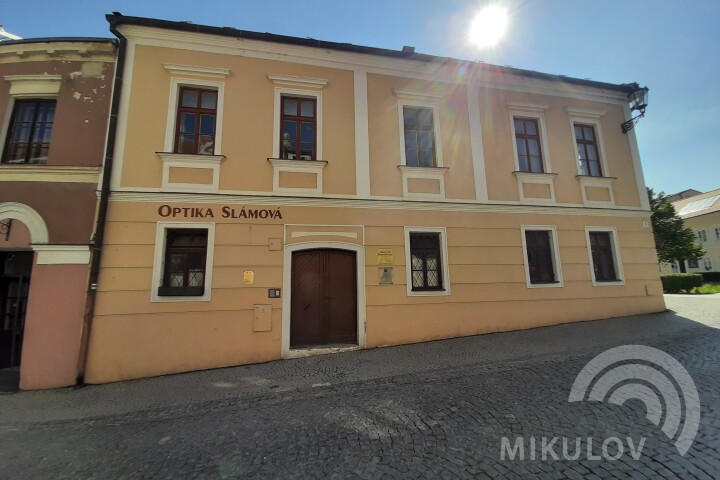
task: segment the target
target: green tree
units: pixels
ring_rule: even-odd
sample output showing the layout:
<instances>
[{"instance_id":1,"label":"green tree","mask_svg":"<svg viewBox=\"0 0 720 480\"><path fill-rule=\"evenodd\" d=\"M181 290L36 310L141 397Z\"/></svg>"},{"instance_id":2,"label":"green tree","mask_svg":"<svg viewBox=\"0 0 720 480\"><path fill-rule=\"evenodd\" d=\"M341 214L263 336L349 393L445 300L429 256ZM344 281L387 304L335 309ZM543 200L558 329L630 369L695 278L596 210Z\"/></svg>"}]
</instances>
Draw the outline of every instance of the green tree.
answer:
<instances>
[{"instance_id":1,"label":"green tree","mask_svg":"<svg viewBox=\"0 0 720 480\"><path fill-rule=\"evenodd\" d=\"M701 246L695 243L695 233L689 228L685 227L683 220L677 214L674 207L667 199L666 195L662 192L655 194L653 189L648 188L647 193L649 198L652 214L651 218L655 242L659 261L670 263L678 260L682 272L685 272L684 260L697 260L703 256L705 252Z\"/></svg>"}]
</instances>

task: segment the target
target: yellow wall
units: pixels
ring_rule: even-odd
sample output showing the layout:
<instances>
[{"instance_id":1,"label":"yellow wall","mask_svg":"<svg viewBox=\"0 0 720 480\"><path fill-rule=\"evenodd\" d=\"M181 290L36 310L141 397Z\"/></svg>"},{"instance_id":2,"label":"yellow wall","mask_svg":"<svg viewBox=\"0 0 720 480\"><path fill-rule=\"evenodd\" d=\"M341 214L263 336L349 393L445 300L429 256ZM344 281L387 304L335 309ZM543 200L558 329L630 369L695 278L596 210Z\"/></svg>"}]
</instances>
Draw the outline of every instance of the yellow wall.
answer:
<instances>
[{"instance_id":1,"label":"yellow wall","mask_svg":"<svg viewBox=\"0 0 720 480\"><path fill-rule=\"evenodd\" d=\"M271 248L271 239L284 239L284 224L364 225L364 234L347 242L363 242L366 260L367 347L379 346L656 311L664 309L651 230L643 227L643 218L571 215L486 213L356 208L325 208L309 206L281 206L282 219L249 220L218 218L223 204L172 203L173 207L202 206L217 213L211 302L152 303L150 297L157 222L174 220L158 216L159 203L112 202L110 209L87 373L88 382L102 382L261 361L281 358L282 299L267 299L267 288L283 288L283 251ZM406 294L404 226L446 226L451 296L411 297ZM564 280L563 288L530 289L526 286L520 224L556 225ZM625 277L625 286L592 287L585 232L585 226L612 226L617 227ZM379 285L377 248L394 249L394 285ZM267 332L253 332L253 306L259 304L272 304L272 330ZM255 285L243 285L243 270L254 270ZM202 222L208 220L179 218L175 221ZM279 208L245 204L246 208Z\"/></svg>"}]
</instances>

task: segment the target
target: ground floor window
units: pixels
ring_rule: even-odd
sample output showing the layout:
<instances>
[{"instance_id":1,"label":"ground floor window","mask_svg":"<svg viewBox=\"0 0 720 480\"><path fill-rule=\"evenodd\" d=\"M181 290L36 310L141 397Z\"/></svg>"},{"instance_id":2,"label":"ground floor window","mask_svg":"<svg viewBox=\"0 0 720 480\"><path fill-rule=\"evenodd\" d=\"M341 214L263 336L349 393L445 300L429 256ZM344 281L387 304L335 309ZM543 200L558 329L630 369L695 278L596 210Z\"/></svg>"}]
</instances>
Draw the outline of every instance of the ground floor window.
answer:
<instances>
[{"instance_id":1,"label":"ground floor window","mask_svg":"<svg viewBox=\"0 0 720 480\"><path fill-rule=\"evenodd\" d=\"M617 232L613 229L590 227L586 229L588 238L588 245L590 252L591 267L594 284L606 284L622 282L622 268L617 241Z\"/></svg>"},{"instance_id":2,"label":"ground floor window","mask_svg":"<svg viewBox=\"0 0 720 480\"><path fill-rule=\"evenodd\" d=\"M408 294L448 294L448 281L447 256L444 237L445 229L441 228L418 229L406 228L406 237L408 282Z\"/></svg>"},{"instance_id":3,"label":"ground floor window","mask_svg":"<svg viewBox=\"0 0 720 480\"><path fill-rule=\"evenodd\" d=\"M523 241L523 245L525 257L526 277L529 286L561 286L562 282L561 275L556 230L554 226L522 226Z\"/></svg>"}]
</instances>

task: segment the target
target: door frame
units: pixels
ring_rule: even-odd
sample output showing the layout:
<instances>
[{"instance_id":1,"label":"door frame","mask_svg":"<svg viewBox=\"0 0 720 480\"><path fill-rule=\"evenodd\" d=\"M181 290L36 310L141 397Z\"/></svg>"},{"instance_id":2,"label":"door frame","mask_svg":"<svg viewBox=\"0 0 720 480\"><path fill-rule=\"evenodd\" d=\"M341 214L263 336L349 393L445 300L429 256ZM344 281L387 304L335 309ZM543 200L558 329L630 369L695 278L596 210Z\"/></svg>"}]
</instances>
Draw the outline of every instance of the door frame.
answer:
<instances>
[{"instance_id":1,"label":"door frame","mask_svg":"<svg viewBox=\"0 0 720 480\"><path fill-rule=\"evenodd\" d=\"M366 312L365 259L364 246L355 244L336 242L309 242L287 245L284 248L283 281L282 310L281 358L295 358L313 355L355 350L365 348L366 344L365 318ZM291 296L292 255L294 252L315 249L330 249L350 251L355 252L356 258L357 290L357 345L345 347L325 347L302 349L290 349Z\"/></svg>"}]
</instances>

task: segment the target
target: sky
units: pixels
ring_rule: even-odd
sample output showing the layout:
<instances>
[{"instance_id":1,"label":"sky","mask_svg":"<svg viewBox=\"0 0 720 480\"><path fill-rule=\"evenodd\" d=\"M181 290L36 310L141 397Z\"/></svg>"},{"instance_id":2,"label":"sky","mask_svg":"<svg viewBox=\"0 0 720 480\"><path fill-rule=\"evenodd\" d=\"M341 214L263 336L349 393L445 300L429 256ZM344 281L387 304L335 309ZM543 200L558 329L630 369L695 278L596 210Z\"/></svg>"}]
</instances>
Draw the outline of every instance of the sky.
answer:
<instances>
[{"instance_id":1,"label":"sky","mask_svg":"<svg viewBox=\"0 0 720 480\"><path fill-rule=\"evenodd\" d=\"M281 34L394 49L407 45L416 47L416 52L433 54L614 83L637 82L650 88L648 111L635 127L647 185L669 194L692 188L705 192L720 187L720 0L598 0L594 1L562 0L367 0L360 2L307 0L299 1L185 0L0 0L0 22L6 30L24 38L56 36L111 36L104 15L116 10L123 14ZM489 3L506 7L511 20L504 39L495 47L479 49L467 43L468 29L476 12Z\"/></svg>"}]
</instances>

